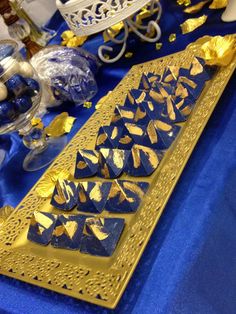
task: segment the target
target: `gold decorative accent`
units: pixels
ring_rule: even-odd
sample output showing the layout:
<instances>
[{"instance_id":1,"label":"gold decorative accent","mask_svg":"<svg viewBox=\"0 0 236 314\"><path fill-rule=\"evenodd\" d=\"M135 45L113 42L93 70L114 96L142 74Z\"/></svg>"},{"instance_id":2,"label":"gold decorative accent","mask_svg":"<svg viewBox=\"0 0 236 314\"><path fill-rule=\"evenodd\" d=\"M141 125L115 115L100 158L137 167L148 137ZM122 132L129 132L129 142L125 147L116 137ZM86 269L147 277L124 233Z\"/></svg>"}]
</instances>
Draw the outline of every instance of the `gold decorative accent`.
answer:
<instances>
[{"instance_id":1,"label":"gold decorative accent","mask_svg":"<svg viewBox=\"0 0 236 314\"><path fill-rule=\"evenodd\" d=\"M65 134L70 132L74 122L77 119L73 117L69 117L68 113L66 112L64 112L62 113L54 118L54 119L50 124L50 125L45 128L45 131L48 136L59 137Z\"/></svg>"},{"instance_id":2,"label":"gold decorative accent","mask_svg":"<svg viewBox=\"0 0 236 314\"><path fill-rule=\"evenodd\" d=\"M75 47L82 46L86 40L87 40L88 36L77 36L70 30L66 30L68 31L64 31L61 36L62 40L63 40L61 44L64 46L71 47Z\"/></svg>"},{"instance_id":3,"label":"gold decorative accent","mask_svg":"<svg viewBox=\"0 0 236 314\"><path fill-rule=\"evenodd\" d=\"M228 3L228 0L213 0L209 7L211 9L221 9L226 7Z\"/></svg>"},{"instance_id":4,"label":"gold decorative accent","mask_svg":"<svg viewBox=\"0 0 236 314\"><path fill-rule=\"evenodd\" d=\"M10 205L6 205L6 206L0 208L0 227L15 209L11 206Z\"/></svg>"},{"instance_id":5,"label":"gold decorative accent","mask_svg":"<svg viewBox=\"0 0 236 314\"><path fill-rule=\"evenodd\" d=\"M173 33L171 35L170 33L168 40L170 41L168 42L172 42L176 41L176 35L177 34Z\"/></svg>"},{"instance_id":6,"label":"gold decorative accent","mask_svg":"<svg viewBox=\"0 0 236 314\"><path fill-rule=\"evenodd\" d=\"M207 15L202 15L201 17L195 18L187 19L184 23L180 25L182 30L182 33L185 34L193 31L205 23L207 19Z\"/></svg>"},{"instance_id":7,"label":"gold decorative accent","mask_svg":"<svg viewBox=\"0 0 236 314\"><path fill-rule=\"evenodd\" d=\"M197 101L194 110L182 128L173 147L166 158L162 160L157 171L149 178L145 178L147 182L152 183L148 193L138 212L126 220L127 226L126 231L122 236L114 255L110 258L102 259L94 258L78 252L69 252L65 255L63 250L57 250L57 257L54 258L50 248L44 251L35 244L32 251L32 243L26 242L26 231L29 226L30 218L35 210L47 209L51 211L50 200L41 197L36 193L36 189L41 179L32 189L22 201L0 229L0 274L12 277L80 299L110 308L115 308L122 295L156 225L163 211L168 199L176 184L205 126L236 67L236 56L227 67L221 67L206 86L204 92ZM198 45L194 44L184 51L142 64L133 67L127 75L110 95L100 109L95 112L49 168L45 174L52 170L59 170L63 164L64 169L69 171L79 149L93 149L99 126L109 124L115 107L117 103L123 103L128 90L138 87L141 76L144 70L148 72L163 73L165 67L171 64L187 68L192 61L196 52L200 57L200 41ZM71 262L76 253L75 263ZM127 215L120 216L126 219Z\"/></svg>"},{"instance_id":8,"label":"gold decorative accent","mask_svg":"<svg viewBox=\"0 0 236 314\"><path fill-rule=\"evenodd\" d=\"M184 11L185 13L192 14L198 13L210 0L204 0L206 1L202 1L194 5L187 7Z\"/></svg>"},{"instance_id":9,"label":"gold decorative accent","mask_svg":"<svg viewBox=\"0 0 236 314\"><path fill-rule=\"evenodd\" d=\"M161 49L163 44L161 43L156 43L155 48L156 46L156 50L160 50Z\"/></svg>"},{"instance_id":10,"label":"gold decorative accent","mask_svg":"<svg viewBox=\"0 0 236 314\"><path fill-rule=\"evenodd\" d=\"M236 51L236 36L234 35L227 35L225 36L215 36L213 37L208 41L203 44L201 48L203 54L203 58L204 58L207 64L211 65L226 66L230 63L234 56Z\"/></svg>"}]
</instances>

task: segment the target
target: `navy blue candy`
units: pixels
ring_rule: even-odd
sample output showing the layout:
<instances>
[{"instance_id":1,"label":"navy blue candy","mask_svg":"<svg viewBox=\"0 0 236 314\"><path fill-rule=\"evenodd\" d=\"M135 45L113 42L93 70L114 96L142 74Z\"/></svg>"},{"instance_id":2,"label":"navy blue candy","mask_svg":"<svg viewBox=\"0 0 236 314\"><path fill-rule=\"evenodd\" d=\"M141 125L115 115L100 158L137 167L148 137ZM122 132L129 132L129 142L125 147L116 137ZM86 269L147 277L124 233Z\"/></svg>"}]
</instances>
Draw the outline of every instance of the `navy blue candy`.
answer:
<instances>
[{"instance_id":1,"label":"navy blue candy","mask_svg":"<svg viewBox=\"0 0 236 314\"><path fill-rule=\"evenodd\" d=\"M17 115L17 110L15 108L14 104L10 102L6 101L2 101L1 103L0 101L0 125L14 121Z\"/></svg>"},{"instance_id":2,"label":"navy blue candy","mask_svg":"<svg viewBox=\"0 0 236 314\"><path fill-rule=\"evenodd\" d=\"M19 96L23 94L27 89L28 87L26 81L21 75L17 74L14 74L6 83L6 85L9 91L14 93L14 95L18 97Z\"/></svg>"},{"instance_id":3,"label":"navy blue candy","mask_svg":"<svg viewBox=\"0 0 236 314\"><path fill-rule=\"evenodd\" d=\"M32 78L25 78L26 83L28 87L38 92L39 92L40 88L40 86L38 82Z\"/></svg>"},{"instance_id":4,"label":"navy blue candy","mask_svg":"<svg viewBox=\"0 0 236 314\"><path fill-rule=\"evenodd\" d=\"M24 113L28 111L32 106L32 101L30 97L25 95L19 98L16 98L13 102L16 108L20 113Z\"/></svg>"},{"instance_id":5,"label":"navy blue candy","mask_svg":"<svg viewBox=\"0 0 236 314\"><path fill-rule=\"evenodd\" d=\"M14 47L8 44L4 45L1 45L0 48L0 61L12 55L14 51Z\"/></svg>"}]
</instances>

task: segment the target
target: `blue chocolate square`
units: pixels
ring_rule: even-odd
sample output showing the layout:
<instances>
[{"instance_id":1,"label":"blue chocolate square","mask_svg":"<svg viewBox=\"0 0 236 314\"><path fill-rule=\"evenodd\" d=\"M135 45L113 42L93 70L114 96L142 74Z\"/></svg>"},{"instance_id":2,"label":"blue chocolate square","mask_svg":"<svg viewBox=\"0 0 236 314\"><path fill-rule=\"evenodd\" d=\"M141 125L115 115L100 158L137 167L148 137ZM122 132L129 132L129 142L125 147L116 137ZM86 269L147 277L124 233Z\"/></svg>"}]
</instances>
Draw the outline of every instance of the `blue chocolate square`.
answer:
<instances>
[{"instance_id":1,"label":"blue chocolate square","mask_svg":"<svg viewBox=\"0 0 236 314\"><path fill-rule=\"evenodd\" d=\"M52 197L51 201L51 205L61 210L68 211L72 210L75 207L77 203L77 183L71 181L59 179L56 184Z\"/></svg>"}]
</instances>

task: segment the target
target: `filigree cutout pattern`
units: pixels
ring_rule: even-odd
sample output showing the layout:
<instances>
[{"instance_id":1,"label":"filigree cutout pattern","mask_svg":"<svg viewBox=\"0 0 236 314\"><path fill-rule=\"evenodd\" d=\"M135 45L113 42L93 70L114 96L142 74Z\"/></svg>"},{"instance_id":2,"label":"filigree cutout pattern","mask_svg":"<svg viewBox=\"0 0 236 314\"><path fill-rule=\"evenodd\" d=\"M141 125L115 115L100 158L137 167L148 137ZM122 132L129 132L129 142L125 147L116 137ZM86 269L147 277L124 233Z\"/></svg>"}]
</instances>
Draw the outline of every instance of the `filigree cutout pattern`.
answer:
<instances>
[{"instance_id":1,"label":"filigree cutout pattern","mask_svg":"<svg viewBox=\"0 0 236 314\"><path fill-rule=\"evenodd\" d=\"M34 255L30 250L26 251L22 248L14 248L14 243L27 227L31 216L34 210L41 208L45 205L46 200L39 197L35 191L37 183L19 205L0 230L0 273L84 300L110 308L114 308L118 302L123 292L148 241L175 185L214 108L236 66L236 58L229 66L220 69L217 74L207 85L188 121L183 128L180 135L168 155L167 159L154 175L151 189L133 222L122 238L114 255L109 260L109 265L102 269L93 264L93 267L80 264L79 259L70 264L55 258L45 257ZM137 88L142 73L150 71L161 73L167 65L188 66L194 55L194 50L189 48L185 51L133 67L129 73L111 94L106 103L91 117L47 171L52 168L59 169L62 163L67 171L74 165L77 149L82 148L88 148L94 145L96 134L101 124L109 123L116 103L120 104L124 101L127 91L131 88Z\"/></svg>"}]
</instances>

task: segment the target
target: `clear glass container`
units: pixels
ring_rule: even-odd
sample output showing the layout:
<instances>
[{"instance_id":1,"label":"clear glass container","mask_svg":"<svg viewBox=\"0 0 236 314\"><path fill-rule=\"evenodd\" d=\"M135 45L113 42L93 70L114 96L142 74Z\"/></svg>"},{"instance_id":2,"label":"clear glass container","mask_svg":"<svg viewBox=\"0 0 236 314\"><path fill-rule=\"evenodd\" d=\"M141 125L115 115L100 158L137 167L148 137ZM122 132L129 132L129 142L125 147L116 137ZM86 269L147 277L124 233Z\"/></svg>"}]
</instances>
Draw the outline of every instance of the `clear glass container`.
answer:
<instances>
[{"instance_id":1,"label":"clear glass container","mask_svg":"<svg viewBox=\"0 0 236 314\"><path fill-rule=\"evenodd\" d=\"M23 142L25 146L31 150L24 160L23 168L28 171L32 171L40 169L49 164L58 154L62 150L66 143L66 138L51 139L47 139L43 130L32 126L31 121L35 115L40 105L42 91L40 82L34 69L30 63L24 60L18 51L18 46L16 42L12 40L0 40L0 135L12 132L17 130L23 137Z\"/></svg>"}]
</instances>

